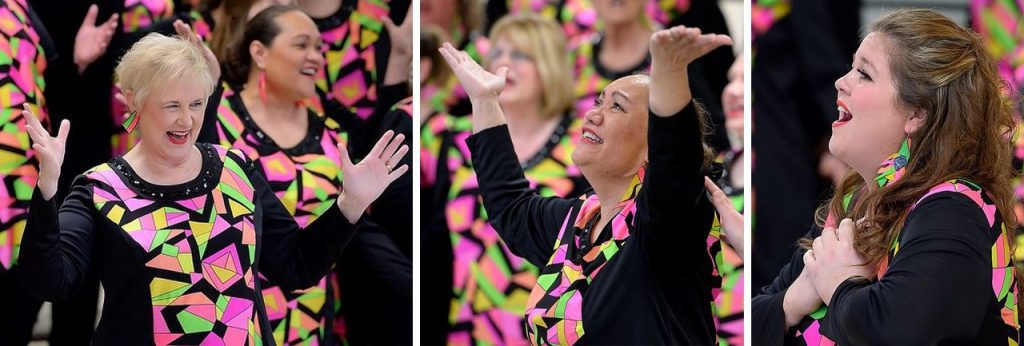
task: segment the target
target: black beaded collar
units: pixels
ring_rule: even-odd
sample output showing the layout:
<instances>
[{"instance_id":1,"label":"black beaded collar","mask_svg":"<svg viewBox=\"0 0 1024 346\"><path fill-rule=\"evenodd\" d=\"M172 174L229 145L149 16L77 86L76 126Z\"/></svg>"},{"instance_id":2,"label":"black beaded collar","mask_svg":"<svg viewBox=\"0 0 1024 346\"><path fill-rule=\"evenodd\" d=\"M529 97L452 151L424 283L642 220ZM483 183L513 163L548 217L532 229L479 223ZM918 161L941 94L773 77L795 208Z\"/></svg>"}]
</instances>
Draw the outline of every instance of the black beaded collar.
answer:
<instances>
[{"instance_id":1,"label":"black beaded collar","mask_svg":"<svg viewBox=\"0 0 1024 346\"><path fill-rule=\"evenodd\" d=\"M530 158L524 162L521 163L521 168L525 171L530 169L539 164L549 157L551 153L557 146L561 142L562 138L566 135L573 120L572 116L567 114L563 116L562 120L554 130L549 138L548 142L535 154Z\"/></svg>"},{"instance_id":2,"label":"black beaded collar","mask_svg":"<svg viewBox=\"0 0 1024 346\"><path fill-rule=\"evenodd\" d=\"M204 143L196 143L196 147L200 150L203 159L201 172L198 176L188 182L172 185L158 185L150 183L141 178L131 166L120 156L113 158L109 163L129 188L138 194L152 199L167 200L176 200L197 197L211 191L219 182L219 178L223 165L216 152L210 144Z\"/></svg>"}]
</instances>

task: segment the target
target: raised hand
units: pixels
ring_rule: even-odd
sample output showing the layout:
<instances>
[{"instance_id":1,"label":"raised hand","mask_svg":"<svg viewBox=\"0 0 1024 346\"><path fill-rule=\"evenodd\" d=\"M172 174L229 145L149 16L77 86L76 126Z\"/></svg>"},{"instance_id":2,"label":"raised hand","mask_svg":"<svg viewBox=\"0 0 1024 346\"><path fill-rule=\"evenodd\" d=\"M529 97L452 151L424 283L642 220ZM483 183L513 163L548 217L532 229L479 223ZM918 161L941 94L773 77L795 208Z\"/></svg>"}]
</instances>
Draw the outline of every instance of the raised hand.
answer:
<instances>
[{"instance_id":1,"label":"raised hand","mask_svg":"<svg viewBox=\"0 0 1024 346\"><path fill-rule=\"evenodd\" d=\"M485 70L466 53L462 51L455 49L451 44L446 42L439 50L446 61L453 71L462 86L474 104L480 101L496 100L505 87L508 71L508 67L502 67L498 69L497 74L493 74Z\"/></svg>"},{"instance_id":2,"label":"raised hand","mask_svg":"<svg viewBox=\"0 0 1024 346\"><path fill-rule=\"evenodd\" d=\"M76 35L73 56L73 61L77 66L80 74L92 63L105 53L108 46L117 27L119 15L115 13L106 21L99 25L95 24L97 19L98 9L97 5L93 4L89 8L85 17Z\"/></svg>"},{"instance_id":3,"label":"raised hand","mask_svg":"<svg viewBox=\"0 0 1024 346\"><path fill-rule=\"evenodd\" d=\"M343 180L343 190L338 199L338 205L344 215L350 222L355 223L371 203L378 198L389 185L408 170L408 165L396 166L409 150L408 145L403 145L404 135L400 134L395 136L393 131L388 130L378 141L364 159L357 164L353 164L348 155L348 150L340 143L338 147L342 166Z\"/></svg>"},{"instance_id":4,"label":"raised hand","mask_svg":"<svg viewBox=\"0 0 1024 346\"><path fill-rule=\"evenodd\" d=\"M413 52L413 41L412 43L413 29L412 6L410 6L401 25L396 25L387 14L380 17L388 33L391 44L391 54L411 57Z\"/></svg>"},{"instance_id":5,"label":"raised hand","mask_svg":"<svg viewBox=\"0 0 1024 346\"><path fill-rule=\"evenodd\" d=\"M46 200L52 199L55 194L65 151L65 146L70 124L65 118L61 123L56 137L51 137L48 131L43 127L38 119L31 111L28 104L24 104L22 114L26 121L26 130L34 143L31 147L35 150L40 169L39 178L37 182L37 186Z\"/></svg>"},{"instance_id":6,"label":"raised hand","mask_svg":"<svg viewBox=\"0 0 1024 346\"><path fill-rule=\"evenodd\" d=\"M650 36L650 50L653 63L660 63L674 66L685 67L698 58L719 47L733 43L729 36L718 34L702 34L700 29L677 26L672 28L659 31Z\"/></svg>"},{"instance_id":7,"label":"raised hand","mask_svg":"<svg viewBox=\"0 0 1024 346\"><path fill-rule=\"evenodd\" d=\"M219 78L221 74L221 71L217 57L213 53L203 42L203 40L191 29L189 25L180 20L176 20L173 25L177 34L197 46L202 52L207 61L208 67L209 70L215 83L219 83Z\"/></svg>"},{"instance_id":8,"label":"raised hand","mask_svg":"<svg viewBox=\"0 0 1024 346\"><path fill-rule=\"evenodd\" d=\"M684 108L692 99L687 72L688 65L698 58L721 46L732 44L732 40L728 36L715 34L701 34L700 29L678 26L669 29L658 31L651 35L650 40L651 65L650 110L657 116L666 117L674 115Z\"/></svg>"}]
</instances>

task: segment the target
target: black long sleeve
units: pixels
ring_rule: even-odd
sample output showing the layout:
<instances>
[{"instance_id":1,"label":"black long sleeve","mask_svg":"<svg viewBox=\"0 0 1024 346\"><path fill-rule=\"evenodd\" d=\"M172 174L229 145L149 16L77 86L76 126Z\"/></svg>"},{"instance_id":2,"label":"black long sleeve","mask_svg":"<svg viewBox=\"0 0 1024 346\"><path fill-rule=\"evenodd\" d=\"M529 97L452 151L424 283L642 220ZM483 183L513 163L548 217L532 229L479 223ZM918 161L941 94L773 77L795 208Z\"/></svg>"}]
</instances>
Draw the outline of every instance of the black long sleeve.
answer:
<instances>
[{"instance_id":1,"label":"black long sleeve","mask_svg":"<svg viewBox=\"0 0 1024 346\"><path fill-rule=\"evenodd\" d=\"M789 263L784 266L771 284L763 287L758 295L752 298L751 305L752 313L751 328L753 339L758 340L765 345L777 345L790 344L794 342L793 333L786 328L785 313L783 309L783 303L787 288L799 277L803 269L803 255L806 251L798 248L791 257ZM806 236L812 239L820 234L820 229L815 228ZM811 317L806 317L800 324L811 323Z\"/></svg>"},{"instance_id":2,"label":"black long sleeve","mask_svg":"<svg viewBox=\"0 0 1024 346\"><path fill-rule=\"evenodd\" d=\"M481 131L469 137L466 141L470 149L485 209L488 213L488 221L495 229L512 252L537 266L543 266L551 257L561 224L570 210L579 200L566 199L551 197L540 197L532 190L520 166L506 124Z\"/></svg>"},{"instance_id":3,"label":"black long sleeve","mask_svg":"<svg viewBox=\"0 0 1024 346\"><path fill-rule=\"evenodd\" d=\"M990 331L993 325L1001 325L998 306L994 306L992 260L992 238L988 221L977 204L959 193L941 193L926 198L909 216L901 236L899 249L882 278L875 282L864 283L848 280L841 284L834 293L827 313L821 322L822 334L842 345L944 344L953 341L974 344L1007 343L1006 337ZM988 323L994 316L997 323Z\"/></svg>"},{"instance_id":4,"label":"black long sleeve","mask_svg":"<svg viewBox=\"0 0 1024 346\"><path fill-rule=\"evenodd\" d=\"M294 218L282 204L261 174L250 164L245 169L255 189L256 199L260 205L256 220L258 229L263 230L258 243L262 248L257 248L261 272L274 282L286 290L293 290L307 288L317 283L326 274L337 260L341 251L354 234L356 226L348 222L337 207L331 208L304 229L300 229Z\"/></svg>"},{"instance_id":5,"label":"black long sleeve","mask_svg":"<svg viewBox=\"0 0 1024 346\"><path fill-rule=\"evenodd\" d=\"M650 246L653 263L675 266L679 263L693 264L700 263L710 272L710 259L706 254L706 239L712 223L714 211L704 187L703 169L704 155L702 135L695 106L692 102L677 114L664 118L649 114L648 135L649 161L643 187L637 200L638 223L647 231L642 234L645 246ZM680 259L680 254L687 257Z\"/></svg>"},{"instance_id":6,"label":"black long sleeve","mask_svg":"<svg viewBox=\"0 0 1024 346\"><path fill-rule=\"evenodd\" d=\"M79 176L59 211L54 200L44 200L38 188L34 191L31 207L23 239L19 270L22 270L23 284L28 291L44 300L55 301L65 300L77 290L92 265L95 249L93 214L94 210L91 201L92 193L83 182L84 177Z\"/></svg>"}]
</instances>

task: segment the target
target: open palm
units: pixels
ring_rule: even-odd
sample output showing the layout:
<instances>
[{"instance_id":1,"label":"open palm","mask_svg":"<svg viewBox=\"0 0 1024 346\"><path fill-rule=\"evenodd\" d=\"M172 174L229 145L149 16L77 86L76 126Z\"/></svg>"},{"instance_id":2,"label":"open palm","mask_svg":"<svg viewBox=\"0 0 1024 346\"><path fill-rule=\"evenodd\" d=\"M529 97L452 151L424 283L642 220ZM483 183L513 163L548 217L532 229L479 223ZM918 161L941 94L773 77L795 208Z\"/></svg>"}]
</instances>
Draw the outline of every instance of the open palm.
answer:
<instances>
[{"instance_id":1,"label":"open palm","mask_svg":"<svg viewBox=\"0 0 1024 346\"><path fill-rule=\"evenodd\" d=\"M98 10L97 5L93 4L89 8L85 17L76 35L73 56L73 61L78 67L79 73L83 72L85 68L95 61L104 54L114 34L117 27L118 14L114 14L102 24L96 25Z\"/></svg>"},{"instance_id":2,"label":"open palm","mask_svg":"<svg viewBox=\"0 0 1024 346\"><path fill-rule=\"evenodd\" d=\"M472 101L477 101L487 99L496 99L504 89L508 72L508 67L500 67L496 74L490 73L484 69L465 52L456 49L449 43L445 43L440 49L441 54L453 71L462 86Z\"/></svg>"},{"instance_id":3,"label":"open palm","mask_svg":"<svg viewBox=\"0 0 1024 346\"><path fill-rule=\"evenodd\" d=\"M349 157L347 149L340 143L338 147L342 166L343 195L338 202L343 214L351 221L358 220L367 207L382 194L389 185L408 170L408 165L396 166L409 150L408 146L402 144L405 137L401 134L395 136L393 131L387 131L378 141L366 157L357 164L353 163Z\"/></svg>"},{"instance_id":4,"label":"open palm","mask_svg":"<svg viewBox=\"0 0 1024 346\"><path fill-rule=\"evenodd\" d=\"M702 34L700 29L679 26L659 31L651 35L650 42L650 50L653 61L684 67L688 65L698 58L719 47L732 44L732 40L729 36L718 34Z\"/></svg>"},{"instance_id":5,"label":"open palm","mask_svg":"<svg viewBox=\"0 0 1024 346\"><path fill-rule=\"evenodd\" d=\"M26 130L33 142L32 148L35 150L40 169L39 178L37 185L45 199L49 200L55 195L59 176L65 152L65 147L70 125L67 119L62 121L56 137L50 136L48 131L44 128L38 119L30 110L29 105L25 104L21 113L26 120Z\"/></svg>"}]
</instances>

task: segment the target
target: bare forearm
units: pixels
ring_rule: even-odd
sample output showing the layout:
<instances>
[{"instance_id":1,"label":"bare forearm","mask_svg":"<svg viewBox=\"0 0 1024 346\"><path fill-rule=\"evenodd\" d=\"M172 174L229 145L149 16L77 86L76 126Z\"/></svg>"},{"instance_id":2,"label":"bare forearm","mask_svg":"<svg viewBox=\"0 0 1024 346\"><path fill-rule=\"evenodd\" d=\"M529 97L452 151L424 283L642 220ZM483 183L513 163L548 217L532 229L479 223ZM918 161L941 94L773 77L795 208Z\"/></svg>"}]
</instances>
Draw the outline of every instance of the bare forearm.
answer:
<instances>
[{"instance_id":1,"label":"bare forearm","mask_svg":"<svg viewBox=\"0 0 1024 346\"><path fill-rule=\"evenodd\" d=\"M670 116L678 113L686 106L690 103L692 97L689 85L687 70L687 66L671 65L667 63L654 60L652 62L650 82L650 109L655 115L662 116Z\"/></svg>"}]
</instances>

